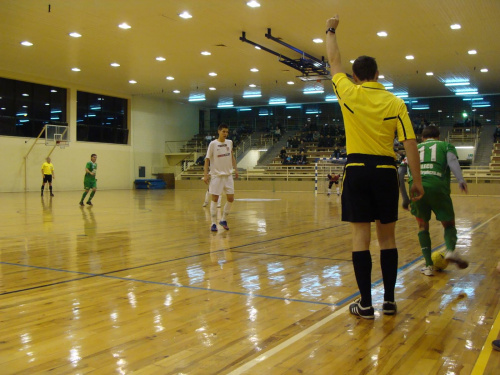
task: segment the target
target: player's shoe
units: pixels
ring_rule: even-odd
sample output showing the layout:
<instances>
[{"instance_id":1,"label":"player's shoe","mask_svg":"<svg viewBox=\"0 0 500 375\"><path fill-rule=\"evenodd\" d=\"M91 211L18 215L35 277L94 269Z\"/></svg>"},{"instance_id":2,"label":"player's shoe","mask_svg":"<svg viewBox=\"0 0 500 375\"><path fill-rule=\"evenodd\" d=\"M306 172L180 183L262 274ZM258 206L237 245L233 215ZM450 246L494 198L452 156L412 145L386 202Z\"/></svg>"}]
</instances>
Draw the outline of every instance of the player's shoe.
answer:
<instances>
[{"instance_id":1,"label":"player's shoe","mask_svg":"<svg viewBox=\"0 0 500 375\"><path fill-rule=\"evenodd\" d=\"M361 299L362 298L358 298L354 303L349 306L349 309L351 314L359 316L365 319L374 319L374 310L372 306L366 307L362 307L360 303Z\"/></svg>"},{"instance_id":2,"label":"player's shoe","mask_svg":"<svg viewBox=\"0 0 500 375\"><path fill-rule=\"evenodd\" d=\"M229 228L227 224L227 221L220 221L219 223L225 230L229 230Z\"/></svg>"},{"instance_id":3,"label":"player's shoe","mask_svg":"<svg viewBox=\"0 0 500 375\"><path fill-rule=\"evenodd\" d=\"M84 206L84 205L83 201L80 201L79 204L80 206Z\"/></svg>"},{"instance_id":4,"label":"player's shoe","mask_svg":"<svg viewBox=\"0 0 500 375\"><path fill-rule=\"evenodd\" d=\"M92 202L90 200L86 202L87 204L88 205L93 206Z\"/></svg>"},{"instance_id":5,"label":"player's shoe","mask_svg":"<svg viewBox=\"0 0 500 375\"><path fill-rule=\"evenodd\" d=\"M54 194L52 193L49 195L52 197L54 197Z\"/></svg>"},{"instance_id":6,"label":"player's shoe","mask_svg":"<svg viewBox=\"0 0 500 375\"><path fill-rule=\"evenodd\" d=\"M216 224L212 224L211 229L212 232L217 232L218 230Z\"/></svg>"},{"instance_id":7,"label":"player's shoe","mask_svg":"<svg viewBox=\"0 0 500 375\"><path fill-rule=\"evenodd\" d=\"M383 304L383 313L386 315L392 315L396 314L397 310L397 307L396 302L388 301L384 301Z\"/></svg>"},{"instance_id":8,"label":"player's shoe","mask_svg":"<svg viewBox=\"0 0 500 375\"><path fill-rule=\"evenodd\" d=\"M217 208L221 208L221 204L219 204L218 203Z\"/></svg>"},{"instance_id":9,"label":"player's shoe","mask_svg":"<svg viewBox=\"0 0 500 375\"><path fill-rule=\"evenodd\" d=\"M203 207L206 207L208 204L208 202L204 202L203 205Z\"/></svg>"},{"instance_id":10,"label":"player's shoe","mask_svg":"<svg viewBox=\"0 0 500 375\"><path fill-rule=\"evenodd\" d=\"M460 269L464 269L468 267L469 263L465 259L461 258L457 251L447 251L445 255L445 260L446 260L457 265Z\"/></svg>"},{"instance_id":11,"label":"player's shoe","mask_svg":"<svg viewBox=\"0 0 500 375\"><path fill-rule=\"evenodd\" d=\"M328 192L327 195L328 197L332 194Z\"/></svg>"},{"instance_id":12,"label":"player's shoe","mask_svg":"<svg viewBox=\"0 0 500 375\"><path fill-rule=\"evenodd\" d=\"M434 276L434 267L432 266L428 266L421 268L421 273L422 273L427 276Z\"/></svg>"},{"instance_id":13,"label":"player's shoe","mask_svg":"<svg viewBox=\"0 0 500 375\"><path fill-rule=\"evenodd\" d=\"M44 196L44 192L42 190L41 194L42 198Z\"/></svg>"},{"instance_id":14,"label":"player's shoe","mask_svg":"<svg viewBox=\"0 0 500 375\"><path fill-rule=\"evenodd\" d=\"M498 350L496 351L500 351L500 340L494 340L493 342L492 340L492 345L493 349Z\"/></svg>"}]
</instances>

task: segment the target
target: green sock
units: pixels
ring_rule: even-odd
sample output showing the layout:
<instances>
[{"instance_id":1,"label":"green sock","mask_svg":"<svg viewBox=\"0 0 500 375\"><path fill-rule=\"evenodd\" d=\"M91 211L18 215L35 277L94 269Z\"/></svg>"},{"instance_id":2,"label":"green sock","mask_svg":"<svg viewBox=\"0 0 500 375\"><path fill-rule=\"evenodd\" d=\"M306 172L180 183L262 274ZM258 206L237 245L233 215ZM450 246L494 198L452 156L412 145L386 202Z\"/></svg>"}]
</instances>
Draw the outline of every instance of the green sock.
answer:
<instances>
[{"instance_id":1,"label":"green sock","mask_svg":"<svg viewBox=\"0 0 500 375\"><path fill-rule=\"evenodd\" d=\"M431 241L429 231L425 230L418 232L419 243L420 243L422 253L424 258L426 262L426 266L432 266L433 262L431 256Z\"/></svg>"},{"instance_id":2,"label":"green sock","mask_svg":"<svg viewBox=\"0 0 500 375\"><path fill-rule=\"evenodd\" d=\"M444 229L444 238L446 246L447 249L453 252L456 246L457 238L457 231L455 226L450 226Z\"/></svg>"},{"instance_id":3,"label":"green sock","mask_svg":"<svg viewBox=\"0 0 500 375\"><path fill-rule=\"evenodd\" d=\"M88 201L90 202L95 194L95 191L92 191L89 197Z\"/></svg>"},{"instance_id":4,"label":"green sock","mask_svg":"<svg viewBox=\"0 0 500 375\"><path fill-rule=\"evenodd\" d=\"M85 198L88 193L89 192L85 191L82 196L81 201L82 202L83 202Z\"/></svg>"}]
</instances>

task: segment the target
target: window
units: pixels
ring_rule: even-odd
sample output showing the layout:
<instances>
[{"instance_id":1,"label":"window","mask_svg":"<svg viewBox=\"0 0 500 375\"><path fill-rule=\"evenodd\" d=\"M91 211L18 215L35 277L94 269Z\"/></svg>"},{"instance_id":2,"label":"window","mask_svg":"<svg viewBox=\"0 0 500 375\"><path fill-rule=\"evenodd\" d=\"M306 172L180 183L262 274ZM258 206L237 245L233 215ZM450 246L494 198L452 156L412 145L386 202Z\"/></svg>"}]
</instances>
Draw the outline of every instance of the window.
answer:
<instances>
[{"instance_id":1,"label":"window","mask_svg":"<svg viewBox=\"0 0 500 375\"><path fill-rule=\"evenodd\" d=\"M6 135L24 137L37 137L46 124L67 125L66 110L67 90L59 87L49 86L14 80L4 78L0 78L0 135Z\"/></svg>"},{"instance_id":2,"label":"window","mask_svg":"<svg viewBox=\"0 0 500 375\"><path fill-rule=\"evenodd\" d=\"M83 141L124 144L128 144L127 111L128 100L125 99L79 91L77 93L77 141Z\"/></svg>"}]
</instances>

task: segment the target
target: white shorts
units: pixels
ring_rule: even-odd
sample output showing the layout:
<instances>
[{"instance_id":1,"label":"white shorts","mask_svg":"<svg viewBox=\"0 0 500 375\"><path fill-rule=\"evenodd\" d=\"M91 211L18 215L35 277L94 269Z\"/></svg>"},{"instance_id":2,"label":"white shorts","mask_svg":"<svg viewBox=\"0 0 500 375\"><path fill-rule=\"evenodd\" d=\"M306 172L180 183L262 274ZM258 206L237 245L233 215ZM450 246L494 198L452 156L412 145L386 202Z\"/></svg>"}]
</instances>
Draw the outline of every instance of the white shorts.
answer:
<instances>
[{"instance_id":1,"label":"white shorts","mask_svg":"<svg viewBox=\"0 0 500 375\"><path fill-rule=\"evenodd\" d=\"M209 194L220 196L224 191L226 194L234 194L234 181L232 175L225 176L211 176L209 187Z\"/></svg>"}]
</instances>

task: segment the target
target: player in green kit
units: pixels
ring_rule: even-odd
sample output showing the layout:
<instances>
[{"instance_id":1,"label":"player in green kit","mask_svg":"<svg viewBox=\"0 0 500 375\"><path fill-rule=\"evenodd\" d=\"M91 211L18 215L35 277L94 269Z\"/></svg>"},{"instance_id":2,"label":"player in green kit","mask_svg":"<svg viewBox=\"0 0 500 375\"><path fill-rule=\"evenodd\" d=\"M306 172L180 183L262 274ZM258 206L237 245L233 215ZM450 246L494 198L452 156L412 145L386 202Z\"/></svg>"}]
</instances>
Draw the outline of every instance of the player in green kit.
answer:
<instances>
[{"instance_id":1,"label":"player in green kit","mask_svg":"<svg viewBox=\"0 0 500 375\"><path fill-rule=\"evenodd\" d=\"M87 204L91 206L93 205L91 201L95 194L96 190L96 184L97 180L95 176L97 171L97 162L96 164L97 155L92 153L91 157L91 161L87 162L85 169L84 186L85 191L82 196L80 203L79 202L80 206L84 206L84 200L90 189L92 189L92 191L87 202Z\"/></svg>"},{"instance_id":2,"label":"player in green kit","mask_svg":"<svg viewBox=\"0 0 500 375\"><path fill-rule=\"evenodd\" d=\"M444 238L446 246L445 259L463 269L468 267L468 262L460 257L455 248L457 240L457 231L455 225L455 218L453 206L450 194L450 170L455 175L461 191L467 193L467 185L462 175L455 147L450 143L439 141L440 130L434 126L428 126L423 130L422 135L423 142L418 145L420 159L421 173L425 194L421 200L411 203L411 213L416 217L419 228L418 238L427 265L420 271L427 276L434 276L434 266L431 257L431 241L429 231L429 221L433 211L437 220L441 221L444 228ZM408 209L410 202L403 182L407 168L404 160L399 169L400 182L400 189L403 200L403 208ZM409 173L409 183L411 188L412 182L411 173Z\"/></svg>"}]
</instances>

